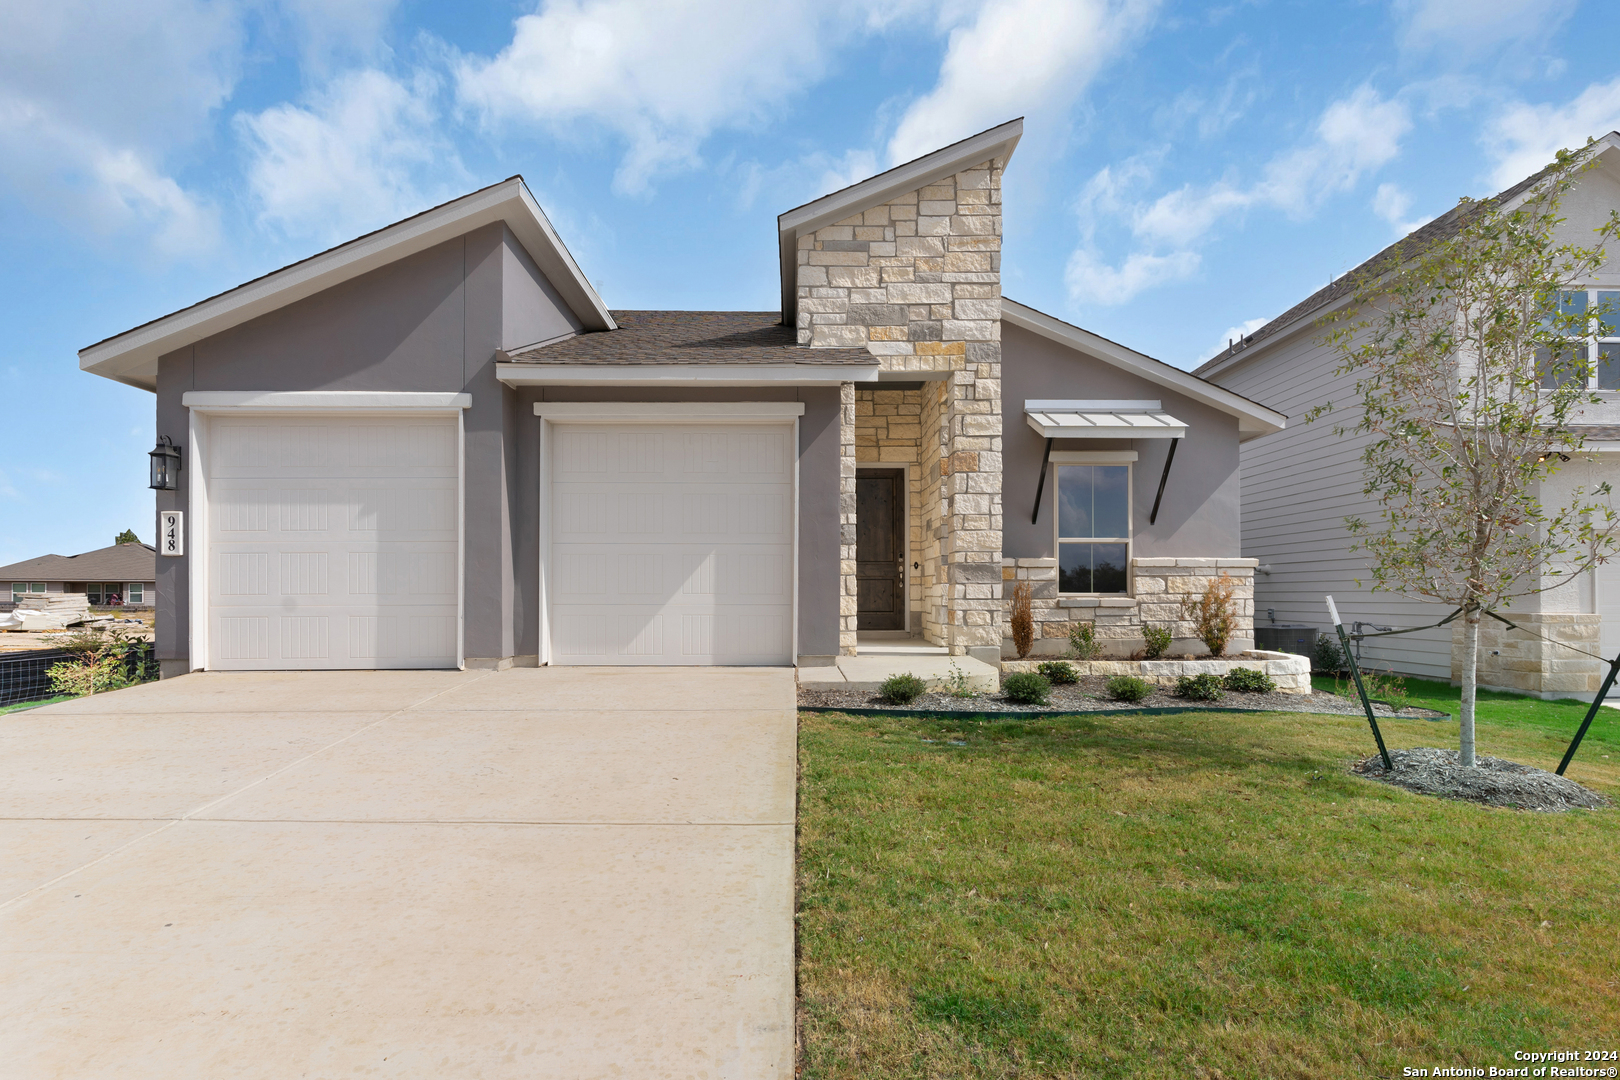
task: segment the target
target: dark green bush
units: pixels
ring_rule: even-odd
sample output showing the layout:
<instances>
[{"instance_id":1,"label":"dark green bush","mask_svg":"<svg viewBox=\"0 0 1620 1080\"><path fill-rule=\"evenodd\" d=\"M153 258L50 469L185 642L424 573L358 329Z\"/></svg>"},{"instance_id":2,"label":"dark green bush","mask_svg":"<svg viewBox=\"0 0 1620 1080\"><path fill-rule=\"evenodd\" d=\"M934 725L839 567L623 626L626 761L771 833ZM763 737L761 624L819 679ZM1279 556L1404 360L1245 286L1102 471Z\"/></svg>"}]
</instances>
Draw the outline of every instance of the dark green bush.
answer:
<instances>
[{"instance_id":1,"label":"dark green bush","mask_svg":"<svg viewBox=\"0 0 1620 1080\"><path fill-rule=\"evenodd\" d=\"M1008 701L1020 704L1045 705L1051 690L1051 684L1044 675L1033 673L1016 673L1005 677L1002 687L1003 694Z\"/></svg>"},{"instance_id":2,"label":"dark green bush","mask_svg":"<svg viewBox=\"0 0 1620 1080\"><path fill-rule=\"evenodd\" d=\"M1142 632L1145 644L1145 655L1147 659L1155 659L1162 656L1169 648L1172 643L1173 636L1169 627L1144 624Z\"/></svg>"},{"instance_id":3,"label":"dark green bush","mask_svg":"<svg viewBox=\"0 0 1620 1080\"><path fill-rule=\"evenodd\" d=\"M1177 695L1190 700L1203 701L1214 701L1223 696L1223 686L1221 677L1215 674L1206 672L1195 676L1182 676L1177 678L1176 689Z\"/></svg>"},{"instance_id":4,"label":"dark green bush","mask_svg":"<svg viewBox=\"0 0 1620 1080\"><path fill-rule=\"evenodd\" d=\"M1248 693L1266 693L1276 690L1276 683L1272 678L1259 670L1235 666L1225 677L1223 681L1225 690Z\"/></svg>"},{"instance_id":5,"label":"dark green bush","mask_svg":"<svg viewBox=\"0 0 1620 1080\"><path fill-rule=\"evenodd\" d=\"M1313 660L1315 669L1324 672L1337 673L1346 669L1344 653L1336 637L1325 632L1317 636Z\"/></svg>"},{"instance_id":6,"label":"dark green bush","mask_svg":"<svg viewBox=\"0 0 1620 1080\"><path fill-rule=\"evenodd\" d=\"M1125 702L1138 702L1147 697L1154 688L1144 680L1133 676L1116 676L1108 681L1105 688L1113 699Z\"/></svg>"},{"instance_id":7,"label":"dark green bush","mask_svg":"<svg viewBox=\"0 0 1620 1080\"><path fill-rule=\"evenodd\" d=\"M1040 663L1038 670L1052 685L1072 684L1078 680L1078 674L1075 668L1070 663L1063 661L1049 661Z\"/></svg>"},{"instance_id":8,"label":"dark green bush","mask_svg":"<svg viewBox=\"0 0 1620 1080\"><path fill-rule=\"evenodd\" d=\"M879 690L879 694L884 703L900 705L909 703L927 691L927 684L922 678L909 673L891 676L882 683Z\"/></svg>"}]
</instances>

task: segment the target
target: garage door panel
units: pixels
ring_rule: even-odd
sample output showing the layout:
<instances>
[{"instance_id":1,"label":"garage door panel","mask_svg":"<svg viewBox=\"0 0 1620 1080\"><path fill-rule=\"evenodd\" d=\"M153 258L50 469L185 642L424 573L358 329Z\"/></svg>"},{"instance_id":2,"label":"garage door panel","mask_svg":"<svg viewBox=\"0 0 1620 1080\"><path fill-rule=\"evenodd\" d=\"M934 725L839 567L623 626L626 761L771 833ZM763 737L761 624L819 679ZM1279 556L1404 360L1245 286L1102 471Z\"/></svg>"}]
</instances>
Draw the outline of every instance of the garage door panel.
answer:
<instances>
[{"instance_id":1,"label":"garage door panel","mask_svg":"<svg viewBox=\"0 0 1620 1080\"><path fill-rule=\"evenodd\" d=\"M279 668L454 667L458 662L459 533L454 420L348 418L298 419L223 418L215 420L209 470L210 540L209 544L210 666L231 669ZM314 449L292 453L294 444Z\"/></svg>"},{"instance_id":2,"label":"garage door panel","mask_svg":"<svg viewBox=\"0 0 1620 1080\"><path fill-rule=\"evenodd\" d=\"M776 480L792 472L792 434L790 428L738 427L730 430L708 427L697 429L639 429L629 426L566 425L553 438L555 459L553 481L560 484L611 479L616 483L668 479L747 483L757 479Z\"/></svg>"},{"instance_id":3,"label":"garage door panel","mask_svg":"<svg viewBox=\"0 0 1620 1080\"><path fill-rule=\"evenodd\" d=\"M421 475L454 479L457 472L456 424L440 420L338 418L278 419L274 418L221 418L215 421L210 452L210 476L216 478L279 476L329 477L335 473L351 476Z\"/></svg>"},{"instance_id":4,"label":"garage door panel","mask_svg":"<svg viewBox=\"0 0 1620 1080\"><path fill-rule=\"evenodd\" d=\"M787 664L792 650L793 466L791 426L736 425L560 426L553 438L548 595L554 661L567 664Z\"/></svg>"},{"instance_id":5,"label":"garage door panel","mask_svg":"<svg viewBox=\"0 0 1620 1080\"><path fill-rule=\"evenodd\" d=\"M553 600L559 603L667 603L679 598L685 603L704 601L755 603L786 603L791 601L791 549L779 545L755 551L710 551L676 552L639 549L602 551L583 547L563 549L555 557Z\"/></svg>"}]
</instances>

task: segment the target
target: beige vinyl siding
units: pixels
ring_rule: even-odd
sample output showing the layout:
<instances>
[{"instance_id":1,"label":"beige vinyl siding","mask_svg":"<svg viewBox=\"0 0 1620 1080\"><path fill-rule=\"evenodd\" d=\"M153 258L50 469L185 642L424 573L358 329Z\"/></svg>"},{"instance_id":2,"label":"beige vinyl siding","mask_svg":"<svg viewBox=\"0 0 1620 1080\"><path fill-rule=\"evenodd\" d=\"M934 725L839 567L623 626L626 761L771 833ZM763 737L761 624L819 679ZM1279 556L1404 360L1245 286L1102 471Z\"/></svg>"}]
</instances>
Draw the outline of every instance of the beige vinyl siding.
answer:
<instances>
[{"instance_id":1,"label":"beige vinyl siding","mask_svg":"<svg viewBox=\"0 0 1620 1080\"><path fill-rule=\"evenodd\" d=\"M1261 625L1272 608L1278 622L1310 624L1331 632L1323 597L1332 594L1346 622L1356 619L1393 626L1414 626L1439 621L1450 609L1387 592L1373 592L1366 557L1352 554L1344 519L1350 515L1374 516L1375 507L1362 493L1361 449L1366 440L1351 433L1335 436L1335 426L1353 429L1359 414L1346 406L1354 379L1332 375L1338 363L1331 351L1317 342L1319 331L1305 330L1268 346L1212 378L1215 383L1288 414L1290 423L1283 431L1246 442L1241 448L1243 553L1272 571L1255 577L1255 622ZM1364 644L1362 655L1366 665L1432 678L1450 679L1450 633L1446 630L1432 630ZM1304 417L1313 407L1331 398L1340 406L1329 416L1307 424Z\"/></svg>"}]
</instances>

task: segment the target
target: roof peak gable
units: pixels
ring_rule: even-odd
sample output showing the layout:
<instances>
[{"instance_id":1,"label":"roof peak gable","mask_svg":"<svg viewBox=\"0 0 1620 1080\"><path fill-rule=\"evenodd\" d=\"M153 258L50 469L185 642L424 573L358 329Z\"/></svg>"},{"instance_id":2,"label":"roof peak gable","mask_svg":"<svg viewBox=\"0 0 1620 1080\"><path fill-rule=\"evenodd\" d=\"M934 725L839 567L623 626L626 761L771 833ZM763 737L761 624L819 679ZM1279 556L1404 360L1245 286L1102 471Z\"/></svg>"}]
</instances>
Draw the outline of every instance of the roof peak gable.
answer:
<instances>
[{"instance_id":1,"label":"roof peak gable","mask_svg":"<svg viewBox=\"0 0 1620 1080\"><path fill-rule=\"evenodd\" d=\"M158 357L497 221L503 221L579 320L589 329L613 329L611 315L518 174L285 266L165 316L104 339L79 351L80 369L143 389L155 390Z\"/></svg>"}]
</instances>

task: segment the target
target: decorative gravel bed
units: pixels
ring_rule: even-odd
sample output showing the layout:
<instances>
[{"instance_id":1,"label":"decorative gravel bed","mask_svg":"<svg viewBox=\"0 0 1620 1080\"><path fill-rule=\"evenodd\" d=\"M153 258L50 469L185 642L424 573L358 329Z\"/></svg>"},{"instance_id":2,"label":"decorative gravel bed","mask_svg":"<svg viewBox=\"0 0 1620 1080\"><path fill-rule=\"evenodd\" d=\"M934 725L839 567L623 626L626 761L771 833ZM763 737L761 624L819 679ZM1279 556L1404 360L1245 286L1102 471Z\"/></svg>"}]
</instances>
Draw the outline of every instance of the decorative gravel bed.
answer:
<instances>
[{"instance_id":1,"label":"decorative gravel bed","mask_svg":"<svg viewBox=\"0 0 1620 1080\"><path fill-rule=\"evenodd\" d=\"M1499 807L1559 813L1577 808L1596 809L1608 805L1607 798L1569 779L1545 770L1494 757L1478 755L1476 768L1461 767L1458 751L1429 748L1390 751L1394 772L1386 772L1381 756L1375 754L1357 763L1352 770L1363 776L1419 793Z\"/></svg>"},{"instance_id":2,"label":"decorative gravel bed","mask_svg":"<svg viewBox=\"0 0 1620 1080\"><path fill-rule=\"evenodd\" d=\"M1075 684L1054 686L1047 707L1019 705L1008 702L997 694L984 694L961 699L941 692L929 692L902 706L889 706L873 692L864 691L800 689L797 702L801 708L830 709L895 709L932 712L1049 714L1100 711L1111 712L1169 708L1199 708L1228 711L1243 710L1363 715L1359 700L1316 691L1309 694L1228 692L1216 702L1196 702L1176 696L1169 687L1157 687L1141 702L1129 703L1112 700L1105 691L1106 678L1085 676ZM1410 718L1442 719L1446 714L1413 708L1399 715ZM1375 703L1375 712L1382 717L1396 715L1385 705Z\"/></svg>"}]
</instances>

